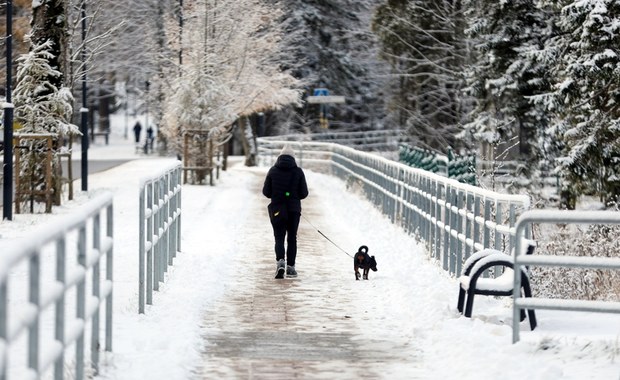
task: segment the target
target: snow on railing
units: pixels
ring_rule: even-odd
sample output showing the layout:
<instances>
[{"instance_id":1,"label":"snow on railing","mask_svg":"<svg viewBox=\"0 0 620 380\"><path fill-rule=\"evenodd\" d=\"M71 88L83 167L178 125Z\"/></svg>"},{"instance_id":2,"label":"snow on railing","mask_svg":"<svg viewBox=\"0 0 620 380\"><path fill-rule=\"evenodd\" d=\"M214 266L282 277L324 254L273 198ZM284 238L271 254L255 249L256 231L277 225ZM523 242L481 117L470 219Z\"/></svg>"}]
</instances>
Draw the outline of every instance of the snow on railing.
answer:
<instances>
[{"instance_id":1,"label":"snow on railing","mask_svg":"<svg viewBox=\"0 0 620 380\"><path fill-rule=\"evenodd\" d=\"M152 306L152 294L153 290L159 291L159 283L164 281L168 266L173 265L173 259L181 249L181 182L182 170L181 163L176 163L166 168L158 175L141 180L139 196L139 302L138 309L139 313L145 313L145 303Z\"/></svg>"},{"instance_id":2,"label":"snow on railing","mask_svg":"<svg viewBox=\"0 0 620 380\"><path fill-rule=\"evenodd\" d=\"M516 235L514 271L519 274L519 268L523 266L544 266L590 268L620 270L620 258L606 257L585 257L549 255L526 255L522 246L522 239L531 228L533 223L562 224L620 224L620 212L614 211L578 211L556 210L532 210L522 214L519 218L515 227ZM620 302L558 299L542 298L522 298L519 291L521 278L515 274L514 280L513 305L513 343L519 342L519 314L521 309L544 309L609 313L620 313Z\"/></svg>"},{"instance_id":3,"label":"snow on railing","mask_svg":"<svg viewBox=\"0 0 620 380\"><path fill-rule=\"evenodd\" d=\"M333 174L341 178L349 184L358 183L364 191L366 197L406 231L417 234L425 243L430 254L442 263L444 269L455 275L460 274L463 262L474 252L487 248L491 248L510 253L515 243L515 223L518 215L530 207L529 197L524 195L510 195L489 191L432 173L389 160L380 156L355 150L341 145L329 143L259 139L259 165L273 165L284 143L295 149L298 164L306 169L319 165L321 169L329 168Z\"/></svg>"},{"instance_id":4,"label":"snow on railing","mask_svg":"<svg viewBox=\"0 0 620 380\"><path fill-rule=\"evenodd\" d=\"M10 240L6 243L0 242L0 333L0 379L43 378L53 363L55 379L62 379L68 363L75 363L75 373L71 377L80 380L85 378L85 347L90 347L91 374L98 374L101 327L100 329L100 307L105 300L105 351L112 351L113 215L112 193L106 193L83 205L77 212L54 220L53 224L41 226L26 238ZM16 360L23 354L27 360ZM75 347L74 355L67 347ZM89 328L91 333L89 337L85 334ZM44 264L55 261L55 265Z\"/></svg>"}]
</instances>

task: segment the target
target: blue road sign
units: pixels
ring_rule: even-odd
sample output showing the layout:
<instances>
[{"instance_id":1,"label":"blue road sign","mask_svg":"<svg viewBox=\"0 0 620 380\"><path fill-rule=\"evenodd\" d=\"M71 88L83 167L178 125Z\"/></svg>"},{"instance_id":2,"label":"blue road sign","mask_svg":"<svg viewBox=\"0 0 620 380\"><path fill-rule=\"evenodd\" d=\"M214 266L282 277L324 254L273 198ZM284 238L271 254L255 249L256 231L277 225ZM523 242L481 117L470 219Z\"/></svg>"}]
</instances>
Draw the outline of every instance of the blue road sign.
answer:
<instances>
[{"instance_id":1,"label":"blue road sign","mask_svg":"<svg viewBox=\"0 0 620 380\"><path fill-rule=\"evenodd\" d=\"M315 88L313 94L313 96L329 96L329 92L328 89L324 88Z\"/></svg>"}]
</instances>

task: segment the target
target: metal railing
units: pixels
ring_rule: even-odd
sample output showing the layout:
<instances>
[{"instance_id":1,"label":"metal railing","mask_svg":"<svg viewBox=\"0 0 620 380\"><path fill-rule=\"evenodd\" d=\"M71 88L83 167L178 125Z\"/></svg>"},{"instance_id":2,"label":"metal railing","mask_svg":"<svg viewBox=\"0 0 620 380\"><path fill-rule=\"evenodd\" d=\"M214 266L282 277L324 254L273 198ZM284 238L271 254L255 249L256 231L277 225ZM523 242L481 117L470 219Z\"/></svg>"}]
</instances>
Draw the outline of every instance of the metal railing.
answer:
<instances>
[{"instance_id":1,"label":"metal railing","mask_svg":"<svg viewBox=\"0 0 620 380\"><path fill-rule=\"evenodd\" d=\"M138 309L139 313L145 313L145 303L152 305L153 290L159 291L159 283L164 281L168 266L173 265L173 260L181 248L181 192L182 168L180 162L172 165L156 176L142 179L140 186L139 201L139 304Z\"/></svg>"},{"instance_id":2,"label":"metal railing","mask_svg":"<svg viewBox=\"0 0 620 380\"><path fill-rule=\"evenodd\" d=\"M532 210L521 215L516 224L516 236L514 268L515 274L513 296L513 343L518 342L520 333L519 314L521 309L540 309L599 312L604 313L620 313L620 302L604 301L555 299L547 298L522 298L519 290L521 278L517 275L521 266L544 266L590 268L620 270L620 258L606 257L586 257L547 255L525 255L522 245L522 239L531 228L533 223L570 224L620 224L620 212L614 211L577 211L543 210Z\"/></svg>"},{"instance_id":3,"label":"metal railing","mask_svg":"<svg viewBox=\"0 0 620 380\"><path fill-rule=\"evenodd\" d=\"M408 141L408 137L406 131L400 130L371 130L369 131L357 131L349 132L325 131L320 133L300 134L302 133L274 136L262 137L263 141L290 141L321 142L327 142L352 147L358 150L367 151L394 151L398 150L399 143Z\"/></svg>"},{"instance_id":4,"label":"metal railing","mask_svg":"<svg viewBox=\"0 0 620 380\"><path fill-rule=\"evenodd\" d=\"M296 151L296 157L299 165L307 169L319 164L322 170L326 168L349 184L358 183L368 199L394 222L402 226L407 232L415 234L425 242L430 255L440 261L444 269L455 275L460 275L462 263L473 253L488 247L509 253L514 246L515 224L518 216L530 207L529 197L524 195L511 195L492 192L432 173L347 147L330 143L281 141L259 139L259 164L272 165L284 144L290 144Z\"/></svg>"},{"instance_id":5,"label":"metal railing","mask_svg":"<svg viewBox=\"0 0 620 380\"><path fill-rule=\"evenodd\" d=\"M53 364L55 380L63 379L65 363L75 361L75 374L71 377L80 380L85 378L85 349L89 344L91 372L95 375L99 372L100 328L100 305L105 301L105 351L112 351L113 211L112 194L106 193L85 204L77 212L62 218L54 219L53 225L41 227L24 239L16 239L0 245L0 364L0 378L37 379L42 377ZM67 354L67 348L75 346L75 357ZM16 360L20 355L26 355L26 363ZM53 336L43 332L50 331L49 325L53 325ZM90 337L84 336L90 326ZM27 331L27 340L20 337ZM105 278L102 282L102 272ZM68 297L74 294L76 298Z\"/></svg>"}]
</instances>

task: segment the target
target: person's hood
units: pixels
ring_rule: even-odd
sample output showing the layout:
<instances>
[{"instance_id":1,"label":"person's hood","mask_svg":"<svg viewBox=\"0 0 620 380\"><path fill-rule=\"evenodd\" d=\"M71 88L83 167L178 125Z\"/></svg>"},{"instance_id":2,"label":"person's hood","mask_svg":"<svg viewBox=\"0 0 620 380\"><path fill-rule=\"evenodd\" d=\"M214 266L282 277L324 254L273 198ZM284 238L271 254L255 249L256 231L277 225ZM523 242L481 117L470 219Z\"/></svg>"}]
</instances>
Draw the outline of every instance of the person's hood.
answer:
<instances>
[{"instance_id":1,"label":"person's hood","mask_svg":"<svg viewBox=\"0 0 620 380\"><path fill-rule=\"evenodd\" d=\"M287 170L293 168L297 166L294 157L293 157L289 155L280 155L277 159L275 164L274 166L281 169Z\"/></svg>"}]
</instances>

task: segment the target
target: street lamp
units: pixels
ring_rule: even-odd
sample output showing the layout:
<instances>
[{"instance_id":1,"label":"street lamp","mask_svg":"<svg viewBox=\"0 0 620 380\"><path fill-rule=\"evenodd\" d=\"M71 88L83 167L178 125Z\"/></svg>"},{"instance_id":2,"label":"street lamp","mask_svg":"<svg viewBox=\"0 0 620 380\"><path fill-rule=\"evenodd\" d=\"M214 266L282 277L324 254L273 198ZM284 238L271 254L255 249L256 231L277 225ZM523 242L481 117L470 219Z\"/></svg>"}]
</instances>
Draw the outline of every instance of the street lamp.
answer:
<instances>
[{"instance_id":1,"label":"street lamp","mask_svg":"<svg viewBox=\"0 0 620 380\"><path fill-rule=\"evenodd\" d=\"M3 166L3 219L12 220L13 194L13 104L11 103L12 79L12 0L6 0L6 99L3 105L4 113L4 121Z\"/></svg>"},{"instance_id":2,"label":"street lamp","mask_svg":"<svg viewBox=\"0 0 620 380\"><path fill-rule=\"evenodd\" d=\"M88 149L89 145L88 130L88 119L87 96L86 60L86 7L85 0L83 0L81 9L82 39L82 49L81 53L82 65L82 106L80 110L81 116L81 124L80 129L82 134L81 143L81 187L82 191L88 191Z\"/></svg>"}]
</instances>

